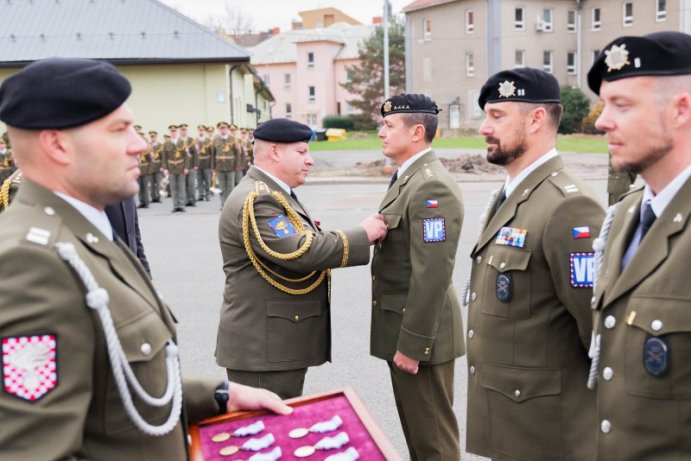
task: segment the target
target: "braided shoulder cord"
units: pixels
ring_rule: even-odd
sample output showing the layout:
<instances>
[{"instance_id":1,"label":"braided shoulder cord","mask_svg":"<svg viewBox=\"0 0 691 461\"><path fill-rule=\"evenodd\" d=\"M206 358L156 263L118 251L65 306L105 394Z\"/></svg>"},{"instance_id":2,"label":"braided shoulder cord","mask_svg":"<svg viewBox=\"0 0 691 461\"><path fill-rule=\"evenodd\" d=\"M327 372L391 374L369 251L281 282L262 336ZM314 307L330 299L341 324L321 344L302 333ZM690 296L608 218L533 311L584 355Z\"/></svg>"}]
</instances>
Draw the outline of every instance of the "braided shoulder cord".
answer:
<instances>
[{"instance_id":1,"label":"braided shoulder cord","mask_svg":"<svg viewBox=\"0 0 691 461\"><path fill-rule=\"evenodd\" d=\"M161 397L153 397L146 392L137 379L126 357L116 331L108 305L109 297L107 291L99 286L92 273L78 254L73 244L69 243L59 242L56 244L60 257L72 267L82 281L87 291L86 296L86 303L88 307L97 311L105 335L108 353L114 378L125 409L132 422L144 433L151 436L162 436L170 432L179 423L182 407L182 389L177 346L171 339L166 346L167 389ZM136 394L146 403L151 406L160 407L167 405L172 401L171 411L166 421L159 426L152 425L145 421L134 405L128 386L129 382Z\"/></svg>"}]
</instances>

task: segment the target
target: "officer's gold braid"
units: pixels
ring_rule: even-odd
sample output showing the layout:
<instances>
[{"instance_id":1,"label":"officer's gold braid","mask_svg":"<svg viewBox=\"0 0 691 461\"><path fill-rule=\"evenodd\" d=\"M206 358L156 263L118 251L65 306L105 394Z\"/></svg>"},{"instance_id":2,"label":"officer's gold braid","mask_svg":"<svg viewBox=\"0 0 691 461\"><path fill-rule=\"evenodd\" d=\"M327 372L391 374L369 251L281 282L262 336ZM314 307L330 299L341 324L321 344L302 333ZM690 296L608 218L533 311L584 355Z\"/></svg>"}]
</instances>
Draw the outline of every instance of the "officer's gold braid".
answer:
<instances>
[{"instance_id":1,"label":"officer's gold braid","mask_svg":"<svg viewBox=\"0 0 691 461\"><path fill-rule=\"evenodd\" d=\"M9 178L5 180L0 188L0 210L5 209L9 206L9 193L11 182Z\"/></svg>"},{"instance_id":2,"label":"officer's gold braid","mask_svg":"<svg viewBox=\"0 0 691 461\"><path fill-rule=\"evenodd\" d=\"M296 259L309 250L314 237L312 233L306 232L303 224L296 213L282 195L277 192L270 193L285 209L289 219L298 233L305 235L305 241L301 247L290 253L278 253L268 247L261 237L254 212L254 201L257 196L257 192L251 192L246 199L243 207L242 222L243 242L250 261L261 276L272 286L288 294L295 295L302 295L310 293L320 285L326 276L331 274L329 270L321 271L317 279L308 287L301 289L290 288L271 278L266 271L283 280L294 283L304 281L315 275L315 271L302 278L296 279L291 279L278 274L270 269L258 259L251 245L250 238L250 221L256 238L261 248L271 256L281 260L289 260Z\"/></svg>"}]
</instances>

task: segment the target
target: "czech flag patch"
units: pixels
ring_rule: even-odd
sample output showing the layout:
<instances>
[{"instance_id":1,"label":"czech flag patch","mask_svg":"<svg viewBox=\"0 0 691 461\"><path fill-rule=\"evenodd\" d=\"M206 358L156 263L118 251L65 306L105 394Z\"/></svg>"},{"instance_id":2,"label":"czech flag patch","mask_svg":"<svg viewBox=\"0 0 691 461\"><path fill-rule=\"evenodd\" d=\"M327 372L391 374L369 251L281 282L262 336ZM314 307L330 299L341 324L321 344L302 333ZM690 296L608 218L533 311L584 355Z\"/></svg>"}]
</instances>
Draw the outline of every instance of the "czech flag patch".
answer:
<instances>
[{"instance_id":1,"label":"czech flag patch","mask_svg":"<svg viewBox=\"0 0 691 461\"><path fill-rule=\"evenodd\" d=\"M36 401L49 392L57 387L58 380L57 367L57 342L56 335L45 334L41 335L10 337L2 338L3 389L5 393L32 402Z\"/></svg>"},{"instance_id":2,"label":"czech flag patch","mask_svg":"<svg viewBox=\"0 0 691 461\"><path fill-rule=\"evenodd\" d=\"M584 226L580 227L576 227L572 228L572 235L574 239L580 239L589 238L591 237L590 230L588 226Z\"/></svg>"},{"instance_id":3,"label":"czech flag patch","mask_svg":"<svg viewBox=\"0 0 691 461\"><path fill-rule=\"evenodd\" d=\"M426 200L425 206L427 207L425 208L438 208L438 201L436 200Z\"/></svg>"}]
</instances>

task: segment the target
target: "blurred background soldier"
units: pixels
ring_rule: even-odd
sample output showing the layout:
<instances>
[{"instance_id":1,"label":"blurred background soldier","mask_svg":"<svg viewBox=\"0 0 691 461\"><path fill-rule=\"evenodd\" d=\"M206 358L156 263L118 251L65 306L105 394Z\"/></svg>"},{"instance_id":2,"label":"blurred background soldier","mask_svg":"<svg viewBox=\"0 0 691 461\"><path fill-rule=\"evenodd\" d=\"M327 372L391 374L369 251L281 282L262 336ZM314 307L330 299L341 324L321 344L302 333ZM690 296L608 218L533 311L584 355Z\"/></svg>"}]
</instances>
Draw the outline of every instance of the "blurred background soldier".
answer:
<instances>
[{"instance_id":1,"label":"blurred background soldier","mask_svg":"<svg viewBox=\"0 0 691 461\"><path fill-rule=\"evenodd\" d=\"M636 174L623 171L617 171L613 166L611 152L609 155L607 188L608 200L608 205L612 205L618 202L623 195L631 190L631 186L635 181L637 176Z\"/></svg>"},{"instance_id":2,"label":"blurred background soldier","mask_svg":"<svg viewBox=\"0 0 691 461\"><path fill-rule=\"evenodd\" d=\"M244 174L245 167L246 161L246 153L244 147L244 142L243 142L238 129L236 125L232 124L230 126L230 136L234 138L235 142L236 157L235 161L234 172L235 172L234 179L234 186L238 184L242 178Z\"/></svg>"},{"instance_id":3,"label":"blurred background soldier","mask_svg":"<svg viewBox=\"0 0 691 461\"><path fill-rule=\"evenodd\" d=\"M6 140L2 137L0 137L0 185L8 178L9 178L16 169L11 149L9 149Z\"/></svg>"},{"instance_id":4,"label":"blurred background soldier","mask_svg":"<svg viewBox=\"0 0 691 461\"><path fill-rule=\"evenodd\" d=\"M148 148L140 156L140 175L138 179L139 185L140 186L138 195L139 201L138 208L148 208L151 200L151 188L152 166L152 147L147 143ZM146 138L143 132L140 131L136 133L146 142Z\"/></svg>"},{"instance_id":5,"label":"blurred background soldier","mask_svg":"<svg viewBox=\"0 0 691 461\"><path fill-rule=\"evenodd\" d=\"M186 197L185 206L195 206L196 198L198 164L198 154L195 141L192 137L188 135L188 125L186 124L179 125L180 137L183 143L185 153L189 163L188 171L185 175L186 193Z\"/></svg>"},{"instance_id":6,"label":"blurred background soldier","mask_svg":"<svg viewBox=\"0 0 691 461\"><path fill-rule=\"evenodd\" d=\"M211 182L211 160L213 147L211 138L207 134L207 127L203 125L198 125L198 135L196 148L198 153L198 186L199 200L203 200L208 201L210 192Z\"/></svg>"},{"instance_id":7,"label":"blurred background soldier","mask_svg":"<svg viewBox=\"0 0 691 461\"><path fill-rule=\"evenodd\" d=\"M163 176L162 168L163 150L163 144L159 142L157 137L158 133L152 130L148 133L150 138L151 156L151 201L155 203L161 203L161 192Z\"/></svg>"},{"instance_id":8,"label":"blurred background soldier","mask_svg":"<svg viewBox=\"0 0 691 461\"><path fill-rule=\"evenodd\" d=\"M184 140L178 137L178 129L176 125L169 125L170 139L164 145L164 167L169 179L170 193L173 200L173 208L172 212L185 212L185 179L186 175L189 171L189 159L186 152Z\"/></svg>"},{"instance_id":9,"label":"blurred background soldier","mask_svg":"<svg viewBox=\"0 0 691 461\"><path fill-rule=\"evenodd\" d=\"M212 168L215 172L220 193L221 207L222 207L235 185L235 171L236 161L239 156L238 147L235 138L229 134L229 129L230 125L225 122L219 122L217 126L219 130L219 134L213 138L213 147Z\"/></svg>"}]
</instances>

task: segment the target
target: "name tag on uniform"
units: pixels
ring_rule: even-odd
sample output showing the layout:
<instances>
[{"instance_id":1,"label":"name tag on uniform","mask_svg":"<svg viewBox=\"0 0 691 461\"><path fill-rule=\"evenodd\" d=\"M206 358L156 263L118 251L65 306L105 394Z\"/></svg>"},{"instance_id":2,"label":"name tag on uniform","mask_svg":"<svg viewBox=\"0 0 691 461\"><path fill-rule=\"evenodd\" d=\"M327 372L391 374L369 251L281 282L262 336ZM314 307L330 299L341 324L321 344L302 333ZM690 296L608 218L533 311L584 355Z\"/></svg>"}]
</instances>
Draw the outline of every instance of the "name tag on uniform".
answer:
<instances>
[{"instance_id":1,"label":"name tag on uniform","mask_svg":"<svg viewBox=\"0 0 691 461\"><path fill-rule=\"evenodd\" d=\"M506 227L502 227L499 232L496 239L495 244L505 246L511 246L520 248L524 247L527 233L527 229L516 228Z\"/></svg>"},{"instance_id":2,"label":"name tag on uniform","mask_svg":"<svg viewBox=\"0 0 691 461\"><path fill-rule=\"evenodd\" d=\"M295 228L285 215L281 215L269 221L268 224L273 230L276 236L280 237L284 237L296 233Z\"/></svg>"},{"instance_id":3,"label":"name tag on uniform","mask_svg":"<svg viewBox=\"0 0 691 461\"><path fill-rule=\"evenodd\" d=\"M571 286L574 288L592 288L593 284L594 252L578 252L576 253L570 253L570 274Z\"/></svg>"},{"instance_id":4,"label":"name tag on uniform","mask_svg":"<svg viewBox=\"0 0 691 461\"><path fill-rule=\"evenodd\" d=\"M423 241L426 243L441 242L446 240L445 227L445 218L441 217L439 218L431 218L423 219Z\"/></svg>"}]
</instances>

